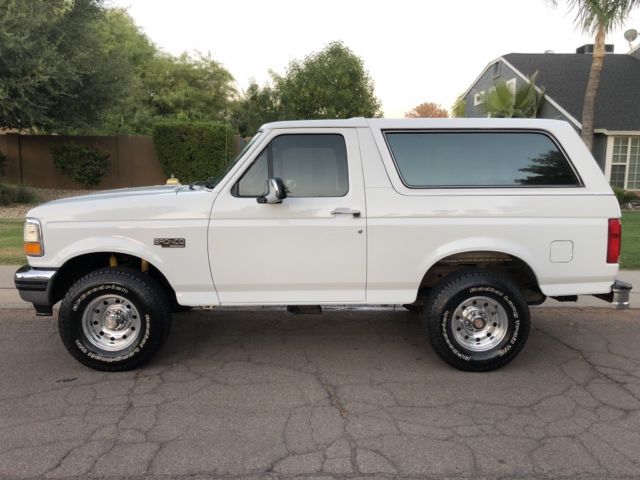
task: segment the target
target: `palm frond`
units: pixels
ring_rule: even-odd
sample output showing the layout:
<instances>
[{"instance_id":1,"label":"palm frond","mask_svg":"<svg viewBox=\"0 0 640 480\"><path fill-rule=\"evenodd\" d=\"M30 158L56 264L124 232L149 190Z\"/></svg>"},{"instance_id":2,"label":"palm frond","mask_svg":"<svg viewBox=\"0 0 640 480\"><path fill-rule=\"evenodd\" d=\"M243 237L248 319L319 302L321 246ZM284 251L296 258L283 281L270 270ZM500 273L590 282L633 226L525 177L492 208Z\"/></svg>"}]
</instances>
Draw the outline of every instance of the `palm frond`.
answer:
<instances>
[{"instance_id":1,"label":"palm frond","mask_svg":"<svg viewBox=\"0 0 640 480\"><path fill-rule=\"evenodd\" d=\"M603 25L606 33L610 33L614 29L623 25L632 10L640 5L640 0L568 0L569 7L576 10L575 24L579 27L586 33L595 34L599 26Z\"/></svg>"},{"instance_id":2,"label":"palm frond","mask_svg":"<svg viewBox=\"0 0 640 480\"><path fill-rule=\"evenodd\" d=\"M535 84L538 73L537 71L529 78L527 82L517 88L514 92L503 79L499 79L494 82L494 88L487 94L481 107L482 112L494 118L535 118L541 107L544 97L544 90L538 91Z\"/></svg>"}]
</instances>

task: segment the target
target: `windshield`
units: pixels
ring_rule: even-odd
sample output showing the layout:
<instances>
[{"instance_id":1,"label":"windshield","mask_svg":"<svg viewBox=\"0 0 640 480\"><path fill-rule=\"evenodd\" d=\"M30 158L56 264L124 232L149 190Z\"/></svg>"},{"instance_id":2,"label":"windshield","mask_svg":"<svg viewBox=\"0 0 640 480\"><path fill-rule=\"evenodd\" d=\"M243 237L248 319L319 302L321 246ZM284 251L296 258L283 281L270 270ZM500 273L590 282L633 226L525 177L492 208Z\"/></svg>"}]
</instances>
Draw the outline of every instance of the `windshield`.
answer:
<instances>
[{"instance_id":1,"label":"windshield","mask_svg":"<svg viewBox=\"0 0 640 480\"><path fill-rule=\"evenodd\" d=\"M258 131L244 147L234 160L230 162L224 169L224 170L217 175L210 177L204 181L198 181L191 184L190 188L197 185L203 185L209 189L214 188L226 175L237 163L244 155L257 141L262 135L263 131Z\"/></svg>"}]
</instances>

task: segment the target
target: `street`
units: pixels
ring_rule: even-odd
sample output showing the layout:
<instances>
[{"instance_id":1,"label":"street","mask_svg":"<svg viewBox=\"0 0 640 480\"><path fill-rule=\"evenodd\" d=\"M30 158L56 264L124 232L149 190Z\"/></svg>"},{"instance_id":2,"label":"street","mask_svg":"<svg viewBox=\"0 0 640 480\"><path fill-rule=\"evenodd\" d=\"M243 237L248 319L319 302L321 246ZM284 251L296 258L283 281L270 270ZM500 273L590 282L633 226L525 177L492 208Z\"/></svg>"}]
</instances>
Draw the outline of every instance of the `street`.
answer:
<instances>
[{"instance_id":1,"label":"street","mask_svg":"<svg viewBox=\"0 0 640 480\"><path fill-rule=\"evenodd\" d=\"M421 478L446 476L455 478L532 477L636 477L640 475L640 351L639 310L620 311L591 308L534 308L533 325L528 345L515 361L500 371L478 374L458 372L440 361L423 339L418 316L402 311L327 311L322 315L292 315L283 311L199 311L176 315L169 341L152 363L138 371L114 374L100 373L84 368L67 354L58 338L55 318L36 318L29 309L0 309L0 478L52 478L179 477L183 478L325 476L332 478L366 476Z\"/></svg>"}]
</instances>

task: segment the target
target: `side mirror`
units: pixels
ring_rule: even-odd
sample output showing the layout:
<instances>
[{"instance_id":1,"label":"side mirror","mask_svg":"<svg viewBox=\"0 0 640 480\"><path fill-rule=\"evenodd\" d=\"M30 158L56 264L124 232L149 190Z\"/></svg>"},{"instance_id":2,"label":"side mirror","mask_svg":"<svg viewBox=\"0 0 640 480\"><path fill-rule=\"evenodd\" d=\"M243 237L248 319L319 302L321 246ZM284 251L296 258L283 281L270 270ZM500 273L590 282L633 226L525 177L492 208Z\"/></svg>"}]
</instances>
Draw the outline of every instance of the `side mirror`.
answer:
<instances>
[{"instance_id":1,"label":"side mirror","mask_svg":"<svg viewBox=\"0 0 640 480\"><path fill-rule=\"evenodd\" d=\"M268 192L263 196L257 197L257 202L263 204L272 204L281 203L284 198L286 198L286 190L284 182L281 178L272 178L268 180Z\"/></svg>"}]
</instances>

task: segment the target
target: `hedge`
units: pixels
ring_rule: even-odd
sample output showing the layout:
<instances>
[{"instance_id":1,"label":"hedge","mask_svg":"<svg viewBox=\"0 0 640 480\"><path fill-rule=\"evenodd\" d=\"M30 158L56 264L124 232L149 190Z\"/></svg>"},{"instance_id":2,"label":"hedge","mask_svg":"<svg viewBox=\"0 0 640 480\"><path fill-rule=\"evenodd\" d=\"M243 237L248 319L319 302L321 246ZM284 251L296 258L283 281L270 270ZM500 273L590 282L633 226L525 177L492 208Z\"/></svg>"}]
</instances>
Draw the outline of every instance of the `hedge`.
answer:
<instances>
[{"instance_id":1,"label":"hedge","mask_svg":"<svg viewBox=\"0 0 640 480\"><path fill-rule=\"evenodd\" d=\"M183 183L190 183L197 180L203 180L220 173L234 157L233 141L235 131L228 125L223 123L201 122L168 121L155 124L152 133L157 155L165 174L169 176L173 174Z\"/></svg>"},{"instance_id":2,"label":"hedge","mask_svg":"<svg viewBox=\"0 0 640 480\"><path fill-rule=\"evenodd\" d=\"M0 206L8 206L14 204L29 204L38 202L38 196L21 184L19 185L10 185L0 181Z\"/></svg>"},{"instance_id":3,"label":"hedge","mask_svg":"<svg viewBox=\"0 0 640 480\"><path fill-rule=\"evenodd\" d=\"M625 191L624 189L617 187L613 187L613 190L619 202L620 206L624 206L627 204L639 199L637 195L633 192L629 191Z\"/></svg>"}]
</instances>

